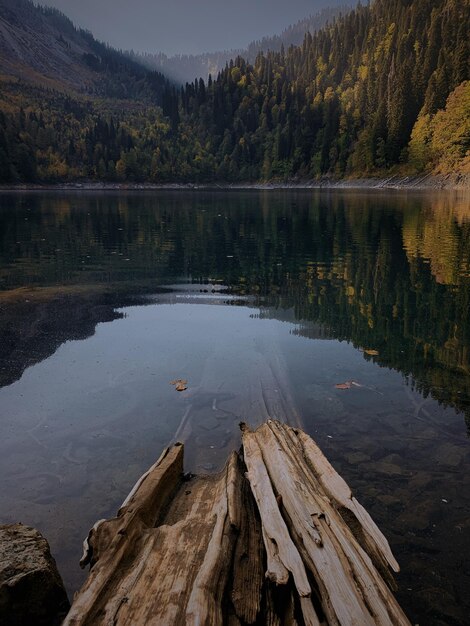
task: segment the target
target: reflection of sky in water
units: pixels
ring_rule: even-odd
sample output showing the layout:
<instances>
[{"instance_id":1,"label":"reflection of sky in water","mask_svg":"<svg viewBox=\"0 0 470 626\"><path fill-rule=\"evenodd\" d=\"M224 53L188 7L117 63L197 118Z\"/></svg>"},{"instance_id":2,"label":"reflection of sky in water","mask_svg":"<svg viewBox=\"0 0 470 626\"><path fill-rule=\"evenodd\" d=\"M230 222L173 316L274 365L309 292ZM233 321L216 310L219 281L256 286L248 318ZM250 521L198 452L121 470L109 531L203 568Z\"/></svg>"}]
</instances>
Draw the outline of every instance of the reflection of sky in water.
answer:
<instances>
[{"instance_id":1,"label":"reflection of sky in water","mask_svg":"<svg viewBox=\"0 0 470 626\"><path fill-rule=\"evenodd\" d=\"M39 527L49 539L69 586L75 587L81 578L76 565L82 540L90 526L100 517L112 515L134 482L172 438L184 417L183 439L187 440L187 469L203 472L219 468L230 450L239 446L238 422L243 419L254 425L269 415L294 422L300 417L306 428L343 471L362 482L367 474L378 495L393 498L402 478L408 480L424 462L417 440L426 436L436 455L446 442L435 443L446 434L453 446L457 436L464 444L464 428L461 417L410 391L400 374L378 366L350 344L329 339L308 339L292 332L297 326L272 319L260 319L256 308L225 303L222 296L192 296L179 297L150 299L148 305L124 308L125 318L98 325L94 336L86 340L65 342L50 358L26 370L21 380L0 391L2 431L0 470L3 478L2 499L3 522L19 520ZM178 394L169 382L176 378L188 379L188 391ZM361 386L342 392L334 384L354 379ZM457 447L461 463L466 450ZM357 473L358 462L362 464L362 473Z\"/></svg>"},{"instance_id":2,"label":"reflection of sky in water","mask_svg":"<svg viewBox=\"0 0 470 626\"><path fill-rule=\"evenodd\" d=\"M239 420L255 423L271 416L303 424L352 487L386 534L402 567L399 598L405 609L426 625L460 625L468 614L470 522L469 442L464 421L470 426L469 367L469 299L470 219L468 199L449 194L290 191L266 193L38 194L0 195L0 288L41 287L30 294L2 292L0 307L0 385L18 379L27 364L37 360L16 383L0 389L0 522L21 521L38 526L50 541L70 590L82 580L77 564L83 538L95 520L113 515L132 485L177 432L187 443L186 468L198 472L215 470L239 443ZM80 342L68 339L91 335L97 321L112 319L111 305L121 307L125 318L97 325L95 334ZM155 296L147 295L174 281L196 281ZM179 394L169 381L180 378L188 379L188 390ZM354 380L359 386L340 391L334 385ZM231 295L211 292L215 285L227 285ZM413 378L421 393L405 383Z\"/></svg>"},{"instance_id":3,"label":"reflection of sky in water","mask_svg":"<svg viewBox=\"0 0 470 626\"><path fill-rule=\"evenodd\" d=\"M288 327L275 320L261 321L252 317L253 310L245 307L178 304L152 304L127 308L123 319L97 326L95 335L87 340L65 342L51 357L27 370L19 381L0 391L2 434L0 445L0 469L3 479L1 511L4 522L18 520L38 526L48 537L69 581L77 578L69 571L77 559L79 546L88 528L99 517L112 514L134 482L173 437L184 415L188 417L184 437L189 440L187 467L201 471L215 469L224 461L229 450L239 445L238 423L242 418L253 422L268 414L265 402L276 409L276 394L280 394L269 368L270 353L276 350L280 333L288 333ZM180 394L168 383L179 376L189 380L187 392Z\"/></svg>"}]
</instances>

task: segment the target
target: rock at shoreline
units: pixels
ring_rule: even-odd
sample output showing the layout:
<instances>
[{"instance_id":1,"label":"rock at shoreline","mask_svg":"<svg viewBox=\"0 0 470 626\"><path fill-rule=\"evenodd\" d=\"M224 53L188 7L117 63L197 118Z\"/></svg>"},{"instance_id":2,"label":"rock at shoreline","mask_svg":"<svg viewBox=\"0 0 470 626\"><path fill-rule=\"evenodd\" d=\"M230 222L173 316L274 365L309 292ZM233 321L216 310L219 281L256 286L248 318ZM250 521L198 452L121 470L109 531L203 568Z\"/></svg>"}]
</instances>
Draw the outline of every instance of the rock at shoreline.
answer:
<instances>
[{"instance_id":1,"label":"rock at shoreline","mask_svg":"<svg viewBox=\"0 0 470 626\"><path fill-rule=\"evenodd\" d=\"M5 626L52 626L60 624L69 609L68 599L54 559L51 555L48 541L34 528L20 524L0 526L0 625Z\"/></svg>"}]
</instances>

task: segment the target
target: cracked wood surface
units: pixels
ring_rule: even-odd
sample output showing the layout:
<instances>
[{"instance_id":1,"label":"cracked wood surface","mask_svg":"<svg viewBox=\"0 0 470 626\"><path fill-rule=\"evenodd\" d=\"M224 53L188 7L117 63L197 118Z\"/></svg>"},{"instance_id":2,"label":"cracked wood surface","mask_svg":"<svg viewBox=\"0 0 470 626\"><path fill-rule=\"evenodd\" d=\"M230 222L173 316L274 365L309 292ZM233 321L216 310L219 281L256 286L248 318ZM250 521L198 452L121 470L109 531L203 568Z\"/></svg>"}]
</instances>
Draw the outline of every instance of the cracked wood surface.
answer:
<instances>
[{"instance_id":1,"label":"cracked wood surface","mask_svg":"<svg viewBox=\"0 0 470 626\"><path fill-rule=\"evenodd\" d=\"M398 567L386 539L312 440L300 430L270 419L254 432L242 424L243 452L231 454L223 471L214 475L187 478L183 473L184 446L179 443L166 449L156 463L142 476L121 507L116 518L96 523L86 540L82 564L91 563L89 578L77 595L63 626L222 626L269 625L290 626L411 626L384 579L386 566L396 571Z\"/></svg>"}]
</instances>

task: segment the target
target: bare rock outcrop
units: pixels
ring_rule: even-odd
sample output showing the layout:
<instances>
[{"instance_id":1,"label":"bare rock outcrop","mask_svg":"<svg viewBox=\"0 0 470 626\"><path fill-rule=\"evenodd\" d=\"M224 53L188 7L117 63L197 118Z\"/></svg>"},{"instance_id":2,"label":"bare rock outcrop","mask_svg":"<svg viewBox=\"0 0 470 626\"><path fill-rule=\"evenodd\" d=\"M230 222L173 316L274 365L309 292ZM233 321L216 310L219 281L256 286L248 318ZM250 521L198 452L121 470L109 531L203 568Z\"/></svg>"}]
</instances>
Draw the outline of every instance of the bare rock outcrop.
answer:
<instances>
[{"instance_id":1,"label":"bare rock outcrop","mask_svg":"<svg viewBox=\"0 0 470 626\"><path fill-rule=\"evenodd\" d=\"M68 598L47 541L36 529L22 524L0 526L0 625L5 626L52 626L60 624L69 607Z\"/></svg>"}]
</instances>

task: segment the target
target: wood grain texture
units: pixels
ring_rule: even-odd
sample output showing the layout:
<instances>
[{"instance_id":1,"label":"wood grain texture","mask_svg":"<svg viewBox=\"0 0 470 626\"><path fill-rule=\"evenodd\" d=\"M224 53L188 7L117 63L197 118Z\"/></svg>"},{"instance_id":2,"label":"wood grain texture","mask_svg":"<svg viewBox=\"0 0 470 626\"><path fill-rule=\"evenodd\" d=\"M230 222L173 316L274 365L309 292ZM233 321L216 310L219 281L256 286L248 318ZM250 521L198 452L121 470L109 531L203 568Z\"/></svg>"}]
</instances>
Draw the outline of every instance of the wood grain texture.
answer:
<instances>
[{"instance_id":1,"label":"wood grain texture","mask_svg":"<svg viewBox=\"0 0 470 626\"><path fill-rule=\"evenodd\" d=\"M385 538L313 441L303 432L276 421L269 420L255 431L242 427L243 453L232 453L220 474L185 479L183 472L183 446L178 444L166 449L154 465L136 484L114 519L97 522L85 542L84 562L90 563L91 570L65 621L65 626L316 626L411 626L376 566L398 568Z\"/></svg>"},{"instance_id":2,"label":"wood grain texture","mask_svg":"<svg viewBox=\"0 0 470 626\"><path fill-rule=\"evenodd\" d=\"M409 623L366 551L359 543L340 512L341 507L360 512L362 507L351 499L351 492L342 478L337 475L313 441L300 431L279 422L269 420L254 432L244 429L243 434L243 444L246 456L250 457L252 448L256 450L257 461L268 475L272 491L277 495L290 536L298 551L309 575L313 577L318 588L322 611L328 624L344 624L361 626L388 625L392 624L405 626ZM376 551L388 556L389 545L370 517L359 514L357 520ZM264 519L267 514L263 502L259 508L263 527L272 521ZM258 487L252 484L254 494ZM252 474L248 472L250 483Z\"/></svg>"}]
</instances>

